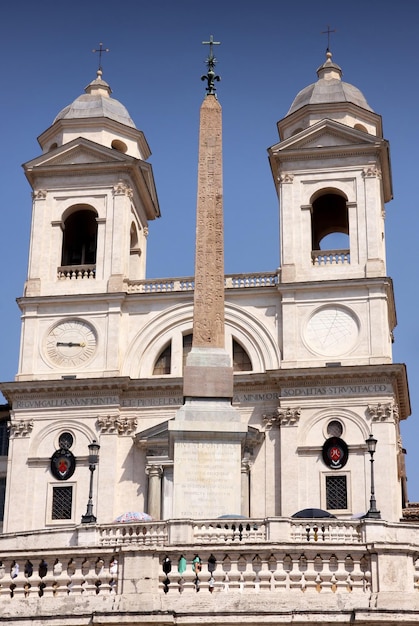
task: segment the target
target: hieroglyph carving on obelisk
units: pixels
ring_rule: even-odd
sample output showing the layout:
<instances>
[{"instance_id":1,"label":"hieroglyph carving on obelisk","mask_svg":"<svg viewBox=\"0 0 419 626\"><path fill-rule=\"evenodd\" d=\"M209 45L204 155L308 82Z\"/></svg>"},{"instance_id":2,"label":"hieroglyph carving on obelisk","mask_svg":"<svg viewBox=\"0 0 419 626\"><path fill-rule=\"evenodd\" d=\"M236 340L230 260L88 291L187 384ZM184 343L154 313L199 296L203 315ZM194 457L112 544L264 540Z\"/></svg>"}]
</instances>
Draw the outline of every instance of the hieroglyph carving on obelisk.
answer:
<instances>
[{"instance_id":1,"label":"hieroglyph carving on obelisk","mask_svg":"<svg viewBox=\"0 0 419 626\"><path fill-rule=\"evenodd\" d=\"M208 94L201 107L200 114L199 158L198 175L195 278L193 337L193 347L213 347L224 348L224 260L223 237L223 200L222 177L222 126L221 107L214 94Z\"/></svg>"}]
</instances>

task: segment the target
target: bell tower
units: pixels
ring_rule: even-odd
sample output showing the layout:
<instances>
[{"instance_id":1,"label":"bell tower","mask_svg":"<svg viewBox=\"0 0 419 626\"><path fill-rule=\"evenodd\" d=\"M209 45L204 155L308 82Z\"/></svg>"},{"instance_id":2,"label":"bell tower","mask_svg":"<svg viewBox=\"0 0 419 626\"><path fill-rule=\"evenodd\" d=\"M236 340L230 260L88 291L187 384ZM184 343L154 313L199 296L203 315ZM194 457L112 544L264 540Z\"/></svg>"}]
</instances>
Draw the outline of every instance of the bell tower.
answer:
<instances>
[{"instance_id":1,"label":"bell tower","mask_svg":"<svg viewBox=\"0 0 419 626\"><path fill-rule=\"evenodd\" d=\"M393 198L388 141L383 138L381 117L373 111L358 88L342 81L342 71L328 50L325 63L317 70L318 81L302 90L295 98L286 117L277 123L281 142L269 149L271 166L280 204L281 287L283 291L283 323L284 367L317 366L337 362L341 365L391 363L392 330L396 324L391 280L386 275L384 224L385 213L384 204Z\"/></svg>"},{"instance_id":2,"label":"bell tower","mask_svg":"<svg viewBox=\"0 0 419 626\"><path fill-rule=\"evenodd\" d=\"M111 96L111 89L103 79L100 67L96 78L85 88L85 92L59 113L52 125L38 137L43 154L23 165L33 192L32 221L28 273L23 296L18 302L22 311L22 346L17 380L30 380L71 375L81 369L86 377L118 375L121 358L118 342L122 297L128 290L128 284L145 278L148 221L159 217L160 213L151 165L147 161L151 153L143 132L137 129L125 106ZM108 343L98 341L98 337L108 337Z\"/></svg>"}]
</instances>

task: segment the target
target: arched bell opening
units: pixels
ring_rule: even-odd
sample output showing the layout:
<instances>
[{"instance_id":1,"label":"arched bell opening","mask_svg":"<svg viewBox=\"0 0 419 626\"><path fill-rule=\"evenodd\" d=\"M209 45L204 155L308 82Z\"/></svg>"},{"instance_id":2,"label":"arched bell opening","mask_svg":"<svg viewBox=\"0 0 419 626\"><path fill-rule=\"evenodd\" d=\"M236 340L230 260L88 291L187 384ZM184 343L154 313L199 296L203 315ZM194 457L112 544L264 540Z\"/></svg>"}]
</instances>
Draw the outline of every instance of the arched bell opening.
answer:
<instances>
[{"instance_id":1,"label":"arched bell opening","mask_svg":"<svg viewBox=\"0 0 419 626\"><path fill-rule=\"evenodd\" d=\"M63 225L63 236L60 275L66 275L68 272L91 276L95 276L97 245L97 234L98 228L96 211L90 207L85 205L75 206L64 220Z\"/></svg>"},{"instance_id":2,"label":"arched bell opening","mask_svg":"<svg viewBox=\"0 0 419 626\"><path fill-rule=\"evenodd\" d=\"M314 262L324 256L324 253L334 253L337 257L334 262L349 262L350 243L349 238L349 220L347 202L346 196L335 190L326 190L315 197L312 202L311 222L312 252Z\"/></svg>"}]
</instances>

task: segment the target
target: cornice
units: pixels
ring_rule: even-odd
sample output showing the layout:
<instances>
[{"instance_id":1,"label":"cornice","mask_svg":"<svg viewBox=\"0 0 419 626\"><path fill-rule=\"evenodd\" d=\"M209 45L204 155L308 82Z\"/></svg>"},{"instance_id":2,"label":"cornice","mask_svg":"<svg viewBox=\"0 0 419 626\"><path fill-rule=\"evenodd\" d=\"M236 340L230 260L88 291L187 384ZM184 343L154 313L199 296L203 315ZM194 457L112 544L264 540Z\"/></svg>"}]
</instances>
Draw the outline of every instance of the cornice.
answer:
<instances>
[{"instance_id":1,"label":"cornice","mask_svg":"<svg viewBox=\"0 0 419 626\"><path fill-rule=\"evenodd\" d=\"M410 415L410 401L405 364L392 364L280 369L260 373L236 374L234 378L234 395L278 391L278 397L273 402L281 402L285 397L287 402L296 400L300 405L303 398L299 396L292 397L281 395L283 389L296 386L301 389L316 387L382 384L384 381L392 385L395 391L395 401L399 407L399 416L402 421ZM112 377L89 379L58 379L46 381L27 381L5 382L0 385L2 393L10 405L14 401L29 398L32 403L41 398L50 397L58 400L67 398L98 397L111 396L115 403L124 403L125 408L139 408L135 403L139 398L151 398L156 400L149 406L166 408L170 406L177 408L183 396L183 378L132 379L128 377ZM173 398L173 404L160 404L159 398ZM60 405L56 402L50 408L56 408ZM346 397L343 392L340 397ZM135 400L131 405L130 400ZM99 408L104 405L98 404Z\"/></svg>"}]
</instances>

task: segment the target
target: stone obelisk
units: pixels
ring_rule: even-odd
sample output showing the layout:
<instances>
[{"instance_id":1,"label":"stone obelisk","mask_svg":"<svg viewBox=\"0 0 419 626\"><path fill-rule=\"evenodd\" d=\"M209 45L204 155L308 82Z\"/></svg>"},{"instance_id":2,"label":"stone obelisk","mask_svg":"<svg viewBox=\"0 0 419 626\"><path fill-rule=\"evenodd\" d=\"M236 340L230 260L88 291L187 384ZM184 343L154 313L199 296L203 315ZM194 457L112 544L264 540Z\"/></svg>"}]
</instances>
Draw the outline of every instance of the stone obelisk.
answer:
<instances>
[{"instance_id":1,"label":"stone obelisk","mask_svg":"<svg viewBox=\"0 0 419 626\"><path fill-rule=\"evenodd\" d=\"M187 359L184 374L184 404L178 412L174 421L169 424L174 460L174 518L214 518L224 514L239 514L241 505L241 447L247 428L240 420L240 415L231 405L233 394L233 370L230 356L225 347L224 316L224 259L223 226L222 149L222 120L221 107L216 97L214 83L220 79L214 72L216 60L213 54L213 45L218 44L210 37L210 52L206 62L208 71L202 79L207 81L207 94L200 109L195 276L193 327L193 345Z\"/></svg>"}]
</instances>

